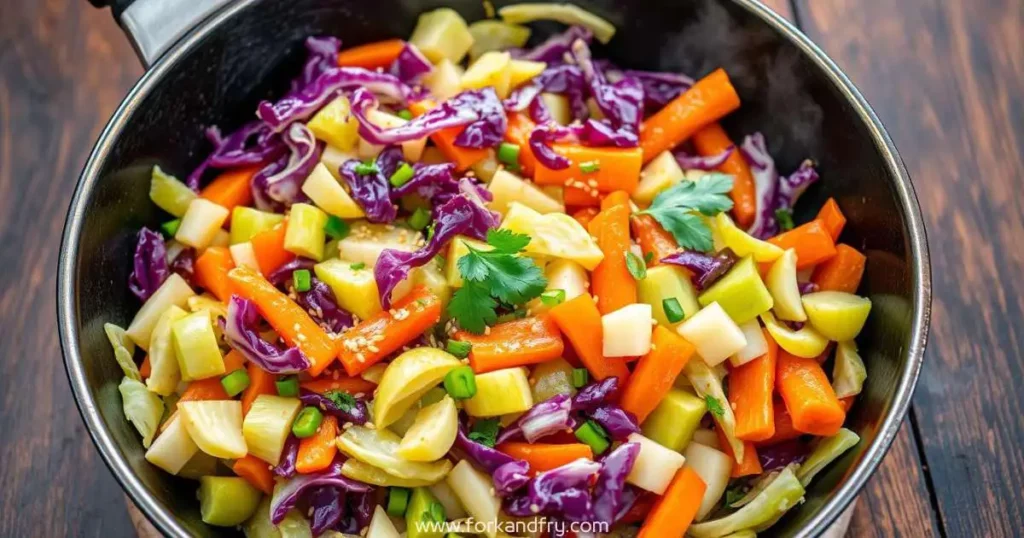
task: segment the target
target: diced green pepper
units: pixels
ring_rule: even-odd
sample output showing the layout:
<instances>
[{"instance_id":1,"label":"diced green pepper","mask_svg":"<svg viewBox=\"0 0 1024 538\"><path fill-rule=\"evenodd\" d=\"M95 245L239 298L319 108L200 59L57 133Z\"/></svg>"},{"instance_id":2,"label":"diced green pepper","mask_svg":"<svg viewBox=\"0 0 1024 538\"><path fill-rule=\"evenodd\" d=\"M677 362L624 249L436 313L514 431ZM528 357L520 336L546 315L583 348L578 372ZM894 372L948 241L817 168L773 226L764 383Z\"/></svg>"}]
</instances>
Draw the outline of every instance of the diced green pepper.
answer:
<instances>
[{"instance_id":1,"label":"diced green pepper","mask_svg":"<svg viewBox=\"0 0 1024 538\"><path fill-rule=\"evenodd\" d=\"M771 295L761 278L756 264L753 258L748 256L739 262L723 277L698 297L701 306L706 306L717 301L729 316L738 324L742 324L753 319L772 308L774 303Z\"/></svg>"},{"instance_id":2,"label":"diced green pepper","mask_svg":"<svg viewBox=\"0 0 1024 538\"><path fill-rule=\"evenodd\" d=\"M430 523L443 523L434 518L438 515L432 507L440 504L434 495L426 487L417 487L412 490L405 513L408 538L440 538L444 535L440 530L441 526L432 527Z\"/></svg>"},{"instance_id":3,"label":"diced green pepper","mask_svg":"<svg viewBox=\"0 0 1024 538\"><path fill-rule=\"evenodd\" d=\"M230 241L232 245L246 242L259 233L269 230L283 221L284 216L279 214L261 211L250 207L237 206L232 210L230 230Z\"/></svg>"},{"instance_id":4,"label":"diced green pepper","mask_svg":"<svg viewBox=\"0 0 1024 538\"><path fill-rule=\"evenodd\" d=\"M239 525L251 517L255 512L261 501L263 494L242 478L236 477L205 476L200 479L200 487L198 491L202 520L206 523L211 525L229 527Z\"/></svg>"},{"instance_id":5,"label":"diced green pepper","mask_svg":"<svg viewBox=\"0 0 1024 538\"><path fill-rule=\"evenodd\" d=\"M672 388L655 409L642 424L642 433L647 437L670 449L681 452L692 439L694 433L700 426L701 420L708 410L705 401L688 391Z\"/></svg>"},{"instance_id":6,"label":"diced green pepper","mask_svg":"<svg viewBox=\"0 0 1024 538\"><path fill-rule=\"evenodd\" d=\"M324 248L326 240L326 233L324 228L328 221L328 216L325 212L313 205L300 203L292 205L284 241L284 249L292 253L319 261L323 259Z\"/></svg>"}]
</instances>

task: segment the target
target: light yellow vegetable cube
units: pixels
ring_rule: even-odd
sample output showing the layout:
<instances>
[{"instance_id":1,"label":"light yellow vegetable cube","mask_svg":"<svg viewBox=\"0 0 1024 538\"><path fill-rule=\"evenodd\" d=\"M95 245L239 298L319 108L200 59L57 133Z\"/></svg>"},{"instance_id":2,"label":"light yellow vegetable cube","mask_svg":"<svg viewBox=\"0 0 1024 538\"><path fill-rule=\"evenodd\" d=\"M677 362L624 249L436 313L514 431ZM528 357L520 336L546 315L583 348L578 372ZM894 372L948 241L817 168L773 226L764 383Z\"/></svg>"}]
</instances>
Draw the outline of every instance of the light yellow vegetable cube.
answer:
<instances>
[{"instance_id":1,"label":"light yellow vegetable cube","mask_svg":"<svg viewBox=\"0 0 1024 538\"><path fill-rule=\"evenodd\" d=\"M363 209L356 203L345 189L331 174L324 164L320 162L315 167L302 186L302 191L321 209L327 213L343 219L350 219L361 218L365 216Z\"/></svg>"},{"instance_id":2,"label":"light yellow vegetable cube","mask_svg":"<svg viewBox=\"0 0 1024 538\"><path fill-rule=\"evenodd\" d=\"M703 520L718 503L727 488L733 464L732 458L720 450L698 443L690 443L683 453L686 460L686 465L693 469L705 484L705 492L695 518L698 521Z\"/></svg>"},{"instance_id":3,"label":"light yellow vegetable cube","mask_svg":"<svg viewBox=\"0 0 1024 538\"><path fill-rule=\"evenodd\" d=\"M267 394L258 395L243 420L242 431L250 454L259 458L271 465L277 465L293 423L302 406L301 402L296 398L288 398Z\"/></svg>"},{"instance_id":4,"label":"light yellow vegetable cube","mask_svg":"<svg viewBox=\"0 0 1024 538\"><path fill-rule=\"evenodd\" d=\"M496 533L501 501L495 494L491 477L473 467L467 460L463 459L454 467L445 479L447 484L455 493L468 513L477 521L486 524L485 529L491 529L487 535L493 538Z\"/></svg>"},{"instance_id":5,"label":"light yellow vegetable cube","mask_svg":"<svg viewBox=\"0 0 1024 538\"><path fill-rule=\"evenodd\" d=\"M328 145L321 154L320 163L323 164L335 180L342 181L340 174L340 168L347 161L355 159L359 160L358 149L358 143L357 147L352 149L343 151L335 147Z\"/></svg>"},{"instance_id":6,"label":"light yellow vegetable cube","mask_svg":"<svg viewBox=\"0 0 1024 538\"><path fill-rule=\"evenodd\" d=\"M307 124L307 126L316 138L342 150L353 150L358 140L358 121L351 113L350 103L346 96L340 95L317 112Z\"/></svg>"},{"instance_id":7,"label":"light yellow vegetable cube","mask_svg":"<svg viewBox=\"0 0 1024 538\"><path fill-rule=\"evenodd\" d=\"M658 155L643 168L640 175L640 180L632 196L637 203L643 205L650 204L658 194L684 179L685 175L672 153L667 150Z\"/></svg>"},{"instance_id":8,"label":"light yellow vegetable cube","mask_svg":"<svg viewBox=\"0 0 1024 538\"><path fill-rule=\"evenodd\" d=\"M242 406L240 401L234 400L181 401L178 405L178 410L190 437L203 452L218 458L237 459L245 456L248 450L242 431Z\"/></svg>"},{"instance_id":9,"label":"light yellow vegetable cube","mask_svg":"<svg viewBox=\"0 0 1024 538\"><path fill-rule=\"evenodd\" d=\"M453 292L452 288L449 286L444 269L439 262L433 260L425 265L412 271L411 274L411 282L412 286L423 286L437 297L443 309L447 304ZM402 284L398 285L398 291L401 292ZM393 293L394 297L399 295Z\"/></svg>"},{"instance_id":10,"label":"light yellow vegetable cube","mask_svg":"<svg viewBox=\"0 0 1024 538\"><path fill-rule=\"evenodd\" d=\"M157 290L146 301L136 314L126 331L127 336L138 346L145 350L149 350L152 332L163 313L173 305L183 309L187 304L187 300L196 294L182 277L176 273L172 273Z\"/></svg>"},{"instance_id":11,"label":"light yellow vegetable cube","mask_svg":"<svg viewBox=\"0 0 1024 538\"><path fill-rule=\"evenodd\" d=\"M532 395L525 370L521 368L509 368L476 375L477 392L475 396L464 401L464 409L470 416L481 417L492 417L521 412L528 410L533 406Z\"/></svg>"},{"instance_id":12,"label":"light yellow vegetable cube","mask_svg":"<svg viewBox=\"0 0 1024 538\"><path fill-rule=\"evenodd\" d=\"M229 247L233 262L236 267L248 267L259 272L259 266L252 243L248 241L247 242L236 244Z\"/></svg>"},{"instance_id":13,"label":"light yellow vegetable cube","mask_svg":"<svg viewBox=\"0 0 1024 538\"><path fill-rule=\"evenodd\" d=\"M473 38L473 43L469 53L471 62L483 54L490 51L501 51L513 48L524 47L529 39L531 32L530 28L520 25L510 24L503 21L491 19L484 19L470 24L468 29Z\"/></svg>"},{"instance_id":14,"label":"light yellow vegetable cube","mask_svg":"<svg viewBox=\"0 0 1024 538\"><path fill-rule=\"evenodd\" d=\"M630 473L627 475L626 482L660 495L665 491L678 469L682 467L685 462L684 456L657 443L638 433L633 433L627 438L627 442L640 444L640 449Z\"/></svg>"},{"instance_id":15,"label":"light yellow vegetable cube","mask_svg":"<svg viewBox=\"0 0 1024 538\"><path fill-rule=\"evenodd\" d=\"M736 324L726 313L718 303L711 303L679 326L678 333L695 346L697 352L708 366L716 366L746 346L746 340L744 334Z\"/></svg>"},{"instance_id":16,"label":"light yellow vegetable cube","mask_svg":"<svg viewBox=\"0 0 1024 538\"><path fill-rule=\"evenodd\" d=\"M375 224L359 221L351 224L351 233L343 239L338 242L338 248L339 256L354 263L362 262L372 269L383 250L389 249L412 252L418 249L418 242L421 238L420 234L404 228L380 224Z\"/></svg>"},{"instance_id":17,"label":"light yellow vegetable cube","mask_svg":"<svg viewBox=\"0 0 1024 538\"><path fill-rule=\"evenodd\" d=\"M462 89L461 82L462 72L460 68L454 64L451 60L444 59L435 65L434 69L424 78L424 85L436 99L443 101L448 99L459 93Z\"/></svg>"},{"instance_id":18,"label":"light yellow vegetable cube","mask_svg":"<svg viewBox=\"0 0 1024 538\"><path fill-rule=\"evenodd\" d=\"M465 89L477 89L489 87L493 87L500 98L507 97L511 87L511 77L512 71L510 67L511 57L508 52L491 51L484 54L468 67L461 80L461 86Z\"/></svg>"},{"instance_id":19,"label":"light yellow vegetable cube","mask_svg":"<svg viewBox=\"0 0 1024 538\"><path fill-rule=\"evenodd\" d=\"M683 320L690 318L700 309L697 299L696 292L689 277L682 268L661 264L648 269L646 278L637 282L637 292L638 300L651 306L654 319L660 324L672 329L676 329L682 321L670 322L664 311L664 300L675 298L683 309Z\"/></svg>"},{"instance_id":20,"label":"light yellow vegetable cube","mask_svg":"<svg viewBox=\"0 0 1024 538\"><path fill-rule=\"evenodd\" d=\"M436 64L444 59L448 59L454 63L459 63L469 50L473 43L473 38L464 19L454 10L450 8L441 8L420 14L415 28L408 41L414 45L432 62Z\"/></svg>"},{"instance_id":21,"label":"light yellow vegetable cube","mask_svg":"<svg viewBox=\"0 0 1024 538\"><path fill-rule=\"evenodd\" d=\"M186 381L204 379L225 373L225 366L213 326L210 314L204 311L190 314L173 322L171 326L173 344L179 365L182 380Z\"/></svg>"},{"instance_id":22,"label":"light yellow vegetable cube","mask_svg":"<svg viewBox=\"0 0 1024 538\"><path fill-rule=\"evenodd\" d=\"M543 72L547 66L545 62L540 62L512 59L509 64L510 74L510 82L511 88L515 88L529 81Z\"/></svg>"},{"instance_id":23,"label":"light yellow vegetable cube","mask_svg":"<svg viewBox=\"0 0 1024 538\"><path fill-rule=\"evenodd\" d=\"M637 303L628 305L602 316L603 351L604 357L637 357L645 355L650 351L652 328L652 309L650 304Z\"/></svg>"},{"instance_id":24,"label":"light yellow vegetable cube","mask_svg":"<svg viewBox=\"0 0 1024 538\"><path fill-rule=\"evenodd\" d=\"M210 245L230 214L229 210L217 204L202 198L196 198L190 203L186 212L175 235L177 241L200 250Z\"/></svg>"},{"instance_id":25,"label":"light yellow vegetable cube","mask_svg":"<svg viewBox=\"0 0 1024 538\"><path fill-rule=\"evenodd\" d=\"M158 467L175 476L200 449L189 435L180 416L171 418L168 424L145 453L145 459Z\"/></svg>"},{"instance_id":26,"label":"light yellow vegetable cube","mask_svg":"<svg viewBox=\"0 0 1024 538\"><path fill-rule=\"evenodd\" d=\"M302 203L292 204L284 240L284 249L290 252L318 261L322 259L326 240L326 233L324 228L328 219L327 214L315 206Z\"/></svg>"},{"instance_id":27,"label":"light yellow vegetable cube","mask_svg":"<svg viewBox=\"0 0 1024 538\"><path fill-rule=\"evenodd\" d=\"M760 324L756 318L738 326L743 333L747 343L743 348L730 357L730 362L733 367L739 366L763 355L768 352L768 343L765 337Z\"/></svg>"},{"instance_id":28,"label":"light yellow vegetable cube","mask_svg":"<svg viewBox=\"0 0 1024 538\"><path fill-rule=\"evenodd\" d=\"M331 288L336 300L341 307L362 319L366 319L380 312L382 308L379 299L379 294L372 269L366 267L354 270L352 262L335 259L331 259L315 265L314 270L316 276Z\"/></svg>"},{"instance_id":29,"label":"light yellow vegetable cube","mask_svg":"<svg viewBox=\"0 0 1024 538\"><path fill-rule=\"evenodd\" d=\"M503 168L495 172L488 187L493 197L489 207L503 215L507 213L510 204L514 202L520 203L542 214L553 213L565 213L565 205L550 196L533 183L525 180L513 173ZM530 151L529 148L522 148L521 151Z\"/></svg>"},{"instance_id":30,"label":"light yellow vegetable cube","mask_svg":"<svg viewBox=\"0 0 1024 538\"><path fill-rule=\"evenodd\" d=\"M574 120L573 113L568 98L564 95L545 92L539 96L551 115L553 120L560 125L568 125Z\"/></svg>"}]
</instances>

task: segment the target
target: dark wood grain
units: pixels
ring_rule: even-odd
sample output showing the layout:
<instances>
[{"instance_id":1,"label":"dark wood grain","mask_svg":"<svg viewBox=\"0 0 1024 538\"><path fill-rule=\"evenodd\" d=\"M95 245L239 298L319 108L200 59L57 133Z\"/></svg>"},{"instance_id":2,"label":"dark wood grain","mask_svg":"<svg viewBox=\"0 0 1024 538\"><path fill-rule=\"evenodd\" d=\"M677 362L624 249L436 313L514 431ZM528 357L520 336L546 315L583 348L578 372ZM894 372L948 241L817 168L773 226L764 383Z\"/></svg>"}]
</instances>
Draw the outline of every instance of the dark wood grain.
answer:
<instances>
[{"instance_id":1,"label":"dark wood grain","mask_svg":"<svg viewBox=\"0 0 1024 538\"><path fill-rule=\"evenodd\" d=\"M1024 398L1020 389L1024 336L1022 329L1024 252L1019 243L1024 234L1021 182L1024 171L1024 109L1020 97L1024 90L1024 4L1018 0L966 1L799 0L798 13L809 35L826 49L859 86L887 126L913 176L928 228L933 269L934 299L930 341L913 408L944 534L951 536L1019 536L1024 528L1024 503L1020 489L1024 479Z\"/></svg>"},{"instance_id":2,"label":"dark wood grain","mask_svg":"<svg viewBox=\"0 0 1024 538\"><path fill-rule=\"evenodd\" d=\"M56 333L55 276L62 223L78 173L99 130L141 70L108 13L95 10L85 1L70 0L4 1L0 13L0 251L4 266L0 274L0 355L3 361L0 385L0 536L22 537L37 536L129 536L133 530L124 508L123 494L93 446L70 395Z\"/></svg>"}]
</instances>

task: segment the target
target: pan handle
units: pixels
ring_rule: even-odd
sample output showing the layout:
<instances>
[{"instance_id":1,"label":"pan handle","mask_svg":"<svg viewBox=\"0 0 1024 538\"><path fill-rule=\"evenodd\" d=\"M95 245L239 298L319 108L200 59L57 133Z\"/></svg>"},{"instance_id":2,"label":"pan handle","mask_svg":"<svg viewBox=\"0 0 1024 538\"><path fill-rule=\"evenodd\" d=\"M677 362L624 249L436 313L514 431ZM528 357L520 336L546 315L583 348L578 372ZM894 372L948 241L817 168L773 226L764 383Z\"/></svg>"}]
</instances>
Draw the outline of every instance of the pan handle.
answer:
<instances>
[{"instance_id":1,"label":"pan handle","mask_svg":"<svg viewBox=\"0 0 1024 538\"><path fill-rule=\"evenodd\" d=\"M144 66L149 67L181 37L201 21L232 0L88 0L96 7L110 7L114 16L127 36Z\"/></svg>"}]
</instances>

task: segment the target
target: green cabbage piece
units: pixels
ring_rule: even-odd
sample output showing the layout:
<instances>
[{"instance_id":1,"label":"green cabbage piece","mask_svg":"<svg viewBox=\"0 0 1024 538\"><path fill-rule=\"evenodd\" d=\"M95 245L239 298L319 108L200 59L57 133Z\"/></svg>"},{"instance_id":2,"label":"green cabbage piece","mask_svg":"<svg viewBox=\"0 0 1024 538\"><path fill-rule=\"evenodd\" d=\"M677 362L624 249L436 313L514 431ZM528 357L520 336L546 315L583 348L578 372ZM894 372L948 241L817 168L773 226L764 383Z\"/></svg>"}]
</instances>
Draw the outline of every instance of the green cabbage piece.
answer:
<instances>
[{"instance_id":1,"label":"green cabbage piece","mask_svg":"<svg viewBox=\"0 0 1024 538\"><path fill-rule=\"evenodd\" d=\"M817 473L859 442L860 438L857 434L850 430L843 428L833 436L821 439L817 443L814 449L808 458L800 467L796 474L801 483L806 487Z\"/></svg>"},{"instance_id":2,"label":"green cabbage piece","mask_svg":"<svg viewBox=\"0 0 1024 538\"><path fill-rule=\"evenodd\" d=\"M742 531L762 531L775 522L791 508L802 502L805 491L792 469L787 467L751 502L732 514L718 519L696 524L690 527L688 534L694 538L719 538Z\"/></svg>"},{"instance_id":3,"label":"green cabbage piece","mask_svg":"<svg viewBox=\"0 0 1024 538\"><path fill-rule=\"evenodd\" d=\"M838 343L833 371L833 388L838 398L844 398L857 395L862 391L863 384L867 376L867 372L863 361L858 352L855 342L850 341Z\"/></svg>"},{"instance_id":4,"label":"green cabbage piece","mask_svg":"<svg viewBox=\"0 0 1024 538\"><path fill-rule=\"evenodd\" d=\"M688 361L683 373L690 382L698 395L706 401L711 398L718 402L719 406L708 406L716 408L717 412L713 411L712 416L725 435L733 452L736 462L742 462L744 457L744 443L735 436L736 421L735 417L724 391L721 380L712 368L707 365L702 359Z\"/></svg>"},{"instance_id":5,"label":"green cabbage piece","mask_svg":"<svg viewBox=\"0 0 1024 538\"><path fill-rule=\"evenodd\" d=\"M115 358L126 377L136 381L141 381L141 376L138 368L134 361L133 356L135 349L135 344L127 335L125 329L107 322L104 326L104 330L109 341L114 351Z\"/></svg>"},{"instance_id":6,"label":"green cabbage piece","mask_svg":"<svg viewBox=\"0 0 1024 538\"><path fill-rule=\"evenodd\" d=\"M143 447L149 448L156 433L162 417L164 409L163 401L157 394L150 392L144 384L138 380L125 376L117 388L121 394L124 415L135 427L143 438Z\"/></svg>"}]
</instances>

